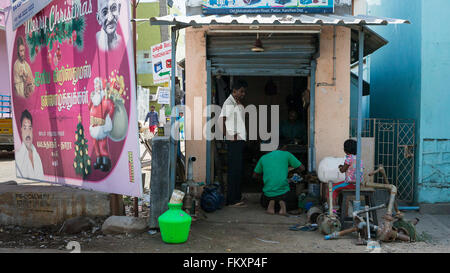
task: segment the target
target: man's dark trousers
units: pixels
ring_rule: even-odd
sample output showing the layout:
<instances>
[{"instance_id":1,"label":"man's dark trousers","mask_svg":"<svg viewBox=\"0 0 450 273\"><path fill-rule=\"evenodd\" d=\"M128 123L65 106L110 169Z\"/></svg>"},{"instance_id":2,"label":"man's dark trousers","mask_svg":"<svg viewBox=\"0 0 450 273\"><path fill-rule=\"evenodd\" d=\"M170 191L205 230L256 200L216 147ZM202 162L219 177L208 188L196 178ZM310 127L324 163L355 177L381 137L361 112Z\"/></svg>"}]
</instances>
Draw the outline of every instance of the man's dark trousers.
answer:
<instances>
[{"instance_id":1,"label":"man's dark trousers","mask_svg":"<svg viewBox=\"0 0 450 273\"><path fill-rule=\"evenodd\" d=\"M227 141L228 147L228 168L227 191L227 196L226 205L232 205L240 202L242 197L241 192L241 186L243 174L243 153L244 149L245 141L241 140L235 141Z\"/></svg>"}]
</instances>

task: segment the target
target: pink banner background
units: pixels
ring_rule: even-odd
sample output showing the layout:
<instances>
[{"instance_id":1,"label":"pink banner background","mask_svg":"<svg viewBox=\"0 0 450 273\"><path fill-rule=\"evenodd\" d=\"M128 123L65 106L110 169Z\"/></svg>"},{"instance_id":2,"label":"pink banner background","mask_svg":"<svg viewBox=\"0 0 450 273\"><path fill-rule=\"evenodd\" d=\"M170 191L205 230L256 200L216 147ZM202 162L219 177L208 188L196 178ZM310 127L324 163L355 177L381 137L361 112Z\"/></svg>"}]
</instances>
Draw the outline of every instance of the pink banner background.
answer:
<instances>
[{"instance_id":1,"label":"pink banner background","mask_svg":"<svg viewBox=\"0 0 450 273\"><path fill-rule=\"evenodd\" d=\"M27 98L18 95L14 90L14 79L13 66L17 59L17 37L27 37L25 31L25 25L19 27L14 33L10 24L7 25L7 33L9 58L15 120L15 147L17 152L22 145L20 116L26 108L33 116L33 144L40 156L46 181L82 187L105 192L121 194L132 196L141 196L141 174L139 156L139 144L136 119L134 67L132 49L132 38L130 19L130 7L128 1L120 0L121 8L117 33L123 38L116 49L105 52L97 46L96 33L102 29L97 20L97 0L83 1L92 4L92 13L84 16L83 49L78 49L70 39L55 43L52 50L47 46L38 47L38 53L34 58L30 56L31 46L26 43L26 61L30 66L36 80L36 72L48 72L50 82L36 86L33 93ZM76 173L74 168L75 150L75 137L80 116L81 118L85 137L88 141L88 149L92 164L97 160L93 147L93 139L89 133L90 119L89 104L80 104L74 105L69 109L58 109L60 105L45 107L42 96L87 91L88 102L91 102L91 94L94 89L94 79L98 77L107 82L116 75L123 76L125 88L122 96L128 119L128 130L126 139L117 142L107 138L107 145L112 164L110 171L106 172L91 167L89 176L83 177ZM54 71L58 69L88 66L91 65L91 78L79 80L75 85L70 80L61 84L54 82ZM44 15L50 17L51 8L65 9L70 1L56 0L35 16L34 18ZM54 148L48 148L38 147L37 142L42 143L56 142L58 147ZM66 143L71 143L71 149L61 149ZM56 138L47 132L57 133Z\"/></svg>"}]
</instances>

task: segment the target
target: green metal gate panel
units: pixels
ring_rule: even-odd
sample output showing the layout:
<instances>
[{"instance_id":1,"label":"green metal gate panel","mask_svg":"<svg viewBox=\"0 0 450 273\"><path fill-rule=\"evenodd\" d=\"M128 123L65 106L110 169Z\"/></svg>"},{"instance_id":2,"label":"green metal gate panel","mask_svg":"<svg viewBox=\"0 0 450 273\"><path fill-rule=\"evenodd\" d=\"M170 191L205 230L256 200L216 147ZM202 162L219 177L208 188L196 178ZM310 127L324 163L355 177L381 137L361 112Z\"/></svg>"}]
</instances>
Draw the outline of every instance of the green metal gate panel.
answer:
<instances>
[{"instance_id":1,"label":"green metal gate panel","mask_svg":"<svg viewBox=\"0 0 450 273\"><path fill-rule=\"evenodd\" d=\"M264 52L252 52L258 34L240 33L234 33L225 35L219 34L209 35L207 38L207 49L208 59L211 60L211 69L213 74L230 75L255 76L310 76L311 62L317 54L319 43L319 38L318 34L279 34L275 33L269 34L260 34L259 36L264 48Z\"/></svg>"}]
</instances>

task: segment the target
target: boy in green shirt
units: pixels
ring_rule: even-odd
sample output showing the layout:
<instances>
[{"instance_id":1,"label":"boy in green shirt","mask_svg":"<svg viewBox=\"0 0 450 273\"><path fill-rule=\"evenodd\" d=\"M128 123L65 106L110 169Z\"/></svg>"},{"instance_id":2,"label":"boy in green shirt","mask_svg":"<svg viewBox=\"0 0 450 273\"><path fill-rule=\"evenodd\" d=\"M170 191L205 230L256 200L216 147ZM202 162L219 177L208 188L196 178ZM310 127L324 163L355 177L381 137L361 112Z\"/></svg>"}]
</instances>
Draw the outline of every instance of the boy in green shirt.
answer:
<instances>
[{"instance_id":1,"label":"boy in green shirt","mask_svg":"<svg viewBox=\"0 0 450 273\"><path fill-rule=\"evenodd\" d=\"M301 162L292 154L286 151L286 145L280 149L273 151L261 157L254 170L253 176L256 178L262 176L264 184L263 191L261 198L261 205L266 208L268 214L275 214L276 201L279 205L279 214L286 215L288 210L293 210L298 208L296 194L290 191L288 179L289 167L294 168L294 171L303 172L305 169Z\"/></svg>"}]
</instances>

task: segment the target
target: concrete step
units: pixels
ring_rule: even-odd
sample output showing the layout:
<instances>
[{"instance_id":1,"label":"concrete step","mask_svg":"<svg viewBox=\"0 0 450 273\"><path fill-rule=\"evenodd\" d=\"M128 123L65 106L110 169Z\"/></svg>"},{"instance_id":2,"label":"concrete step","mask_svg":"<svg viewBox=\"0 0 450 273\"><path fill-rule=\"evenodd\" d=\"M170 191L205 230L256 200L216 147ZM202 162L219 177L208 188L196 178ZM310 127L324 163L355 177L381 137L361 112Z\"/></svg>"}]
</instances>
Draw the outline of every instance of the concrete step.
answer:
<instances>
[{"instance_id":1,"label":"concrete step","mask_svg":"<svg viewBox=\"0 0 450 273\"><path fill-rule=\"evenodd\" d=\"M109 194L78 189L56 185L47 186L39 185L15 185L10 183L6 184L0 183L0 225L14 225L30 227L39 227L62 224L66 220L73 217L83 216L94 217L98 216L100 217L111 215L110 198Z\"/></svg>"}]
</instances>

